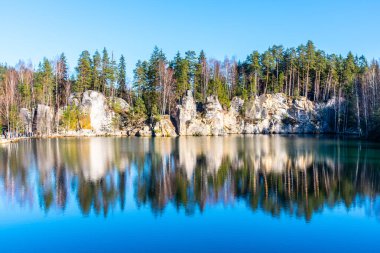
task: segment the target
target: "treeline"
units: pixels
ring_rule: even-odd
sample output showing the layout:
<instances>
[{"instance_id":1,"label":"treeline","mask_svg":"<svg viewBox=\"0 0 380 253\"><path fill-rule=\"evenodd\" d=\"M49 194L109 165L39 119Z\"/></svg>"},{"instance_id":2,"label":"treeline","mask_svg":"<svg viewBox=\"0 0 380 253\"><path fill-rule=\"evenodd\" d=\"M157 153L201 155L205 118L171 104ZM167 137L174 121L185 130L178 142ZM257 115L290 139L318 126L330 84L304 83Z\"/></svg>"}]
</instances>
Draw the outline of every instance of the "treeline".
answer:
<instances>
[{"instance_id":1,"label":"treeline","mask_svg":"<svg viewBox=\"0 0 380 253\"><path fill-rule=\"evenodd\" d=\"M127 100L139 114L144 114L149 119L160 114L171 114L187 89L192 90L197 101L202 102L211 94L216 95L223 106L228 107L232 97L239 96L245 99L249 99L261 94L282 92L290 96L304 96L313 101L325 102L332 98L338 98L335 107L335 131L340 133L354 130L366 136L380 126L380 108L379 103L380 87L380 71L379 62L374 60L369 63L364 56L355 56L350 52L345 56L330 54L316 48L309 40L305 45L301 45L296 48L286 48L282 46L274 45L264 52L253 51L244 61L226 58L222 61L207 58L205 52L186 51L183 56L178 52L173 59L169 60L161 49L155 47L149 60L137 61L132 84L127 84L125 56L117 59L105 49L92 54L86 50L80 54L74 76L69 76L69 70L64 53L53 62L45 59L35 68L22 62L13 67L4 65L0 67L0 110L3 123L9 130L16 126L19 108L33 108L36 104L41 103L57 108L67 105L69 95L73 92L81 92L90 89L102 92L107 96L117 96Z\"/></svg>"}]
</instances>

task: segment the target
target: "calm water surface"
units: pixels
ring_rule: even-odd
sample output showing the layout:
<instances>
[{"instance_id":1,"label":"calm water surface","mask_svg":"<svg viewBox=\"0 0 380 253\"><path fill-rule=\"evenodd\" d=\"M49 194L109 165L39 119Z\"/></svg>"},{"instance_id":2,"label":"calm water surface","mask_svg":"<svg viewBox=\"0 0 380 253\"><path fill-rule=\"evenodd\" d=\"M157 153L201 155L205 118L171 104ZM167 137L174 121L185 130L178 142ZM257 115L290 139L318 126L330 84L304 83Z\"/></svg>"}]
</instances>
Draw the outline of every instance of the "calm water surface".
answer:
<instances>
[{"instance_id":1,"label":"calm water surface","mask_svg":"<svg viewBox=\"0 0 380 253\"><path fill-rule=\"evenodd\" d=\"M98 138L31 140L8 145L0 146L0 252L349 252L380 252L380 144L349 140L293 136L233 136L225 137L135 138Z\"/></svg>"}]
</instances>

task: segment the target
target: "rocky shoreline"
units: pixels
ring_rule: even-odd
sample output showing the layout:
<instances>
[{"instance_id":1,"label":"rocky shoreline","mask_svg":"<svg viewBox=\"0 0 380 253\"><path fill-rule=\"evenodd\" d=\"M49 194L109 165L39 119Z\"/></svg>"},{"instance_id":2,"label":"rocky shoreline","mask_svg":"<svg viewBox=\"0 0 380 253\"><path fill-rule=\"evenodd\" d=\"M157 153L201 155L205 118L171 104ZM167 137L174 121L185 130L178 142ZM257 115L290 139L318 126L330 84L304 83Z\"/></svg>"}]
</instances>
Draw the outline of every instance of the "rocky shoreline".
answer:
<instances>
[{"instance_id":1,"label":"rocky shoreline","mask_svg":"<svg viewBox=\"0 0 380 253\"><path fill-rule=\"evenodd\" d=\"M331 99L323 103L315 103L303 97L290 97L281 93L260 95L246 101L238 97L233 98L228 108L222 106L216 96L209 96L204 103L196 103L191 90L187 92L171 115L162 115L155 118L153 122L143 120L137 124L132 124L130 118L131 106L121 98L108 98L98 92L89 90L83 93L73 93L68 100L68 106L76 107L80 115L74 122L81 130L70 129L62 123L68 108L61 108L56 112L48 106L39 104L31 111L25 108L20 109L20 116L22 123L22 127L25 132L33 132L33 137L76 137L109 136L171 137L178 136L217 136L233 134L311 134L334 133L333 121L336 116L336 109L339 103L346 103L341 99ZM15 140L3 140L0 143L10 142Z\"/></svg>"}]
</instances>

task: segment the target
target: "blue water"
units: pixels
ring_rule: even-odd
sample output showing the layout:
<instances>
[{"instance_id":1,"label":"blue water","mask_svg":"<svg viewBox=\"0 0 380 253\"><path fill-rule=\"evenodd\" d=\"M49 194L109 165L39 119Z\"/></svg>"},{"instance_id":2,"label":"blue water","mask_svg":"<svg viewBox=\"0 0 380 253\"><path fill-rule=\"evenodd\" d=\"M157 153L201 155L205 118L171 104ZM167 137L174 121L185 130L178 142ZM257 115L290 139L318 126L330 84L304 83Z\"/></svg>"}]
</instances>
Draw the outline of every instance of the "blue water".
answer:
<instances>
[{"instance_id":1,"label":"blue water","mask_svg":"<svg viewBox=\"0 0 380 253\"><path fill-rule=\"evenodd\" d=\"M270 252L380 252L378 237L380 230L380 202L378 196L380 189L380 145L352 140L340 140L327 138L267 136L233 137L192 137L172 139L104 138L35 140L0 147L0 252Z\"/></svg>"}]
</instances>

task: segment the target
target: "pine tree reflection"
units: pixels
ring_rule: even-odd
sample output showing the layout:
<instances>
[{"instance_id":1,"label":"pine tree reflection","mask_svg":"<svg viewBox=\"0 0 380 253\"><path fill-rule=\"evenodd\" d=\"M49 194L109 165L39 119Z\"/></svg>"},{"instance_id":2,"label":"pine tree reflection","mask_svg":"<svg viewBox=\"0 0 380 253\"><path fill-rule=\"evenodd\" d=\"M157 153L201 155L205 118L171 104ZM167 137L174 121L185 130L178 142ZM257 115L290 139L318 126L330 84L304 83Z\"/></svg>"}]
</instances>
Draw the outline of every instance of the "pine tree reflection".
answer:
<instances>
[{"instance_id":1,"label":"pine tree reflection","mask_svg":"<svg viewBox=\"0 0 380 253\"><path fill-rule=\"evenodd\" d=\"M273 216L290 215L310 220L314 213L342 204L348 209L358 204L365 205L366 214L380 216L380 208L378 197L380 190L380 162L377 145L351 140L347 141L296 137L267 136L230 137L143 138L101 138L33 140L1 147L0 152L0 197L5 204L12 203L35 205L34 201L38 200L40 208L46 212L53 208L65 210L70 199L77 201L79 208L84 215L94 214L107 216L111 210L125 210L128 189L132 190L137 206L149 206L153 213L161 214L170 203L190 216L198 211L204 212L212 205L218 204L231 205L237 202L245 202L253 211L261 210Z\"/></svg>"}]
</instances>

